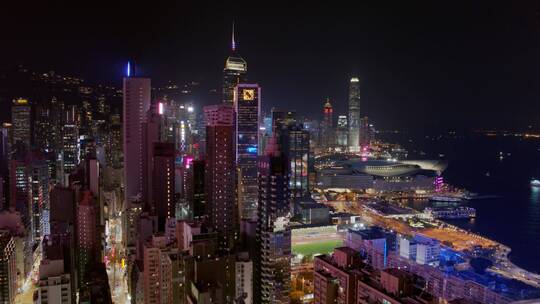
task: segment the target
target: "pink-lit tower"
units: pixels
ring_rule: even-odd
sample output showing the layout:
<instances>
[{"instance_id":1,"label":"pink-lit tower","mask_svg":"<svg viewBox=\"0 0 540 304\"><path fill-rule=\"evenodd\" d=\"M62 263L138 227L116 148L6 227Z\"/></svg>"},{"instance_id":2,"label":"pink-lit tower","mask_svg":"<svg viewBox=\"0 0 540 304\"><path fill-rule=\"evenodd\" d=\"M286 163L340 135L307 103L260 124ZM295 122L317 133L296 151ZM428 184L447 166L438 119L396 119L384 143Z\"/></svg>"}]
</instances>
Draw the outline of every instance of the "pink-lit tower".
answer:
<instances>
[{"instance_id":1,"label":"pink-lit tower","mask_svg":"<svg viewBox=\"0 0 540 304\"><path fill-rule=\"evenodd\" d=\"M124 165L124 195L126 202L125 207L129 208L131 200L135 197L140 197L143 191L143 175L146 174L143 159L144 152L143 141L143 121L150 106L151 94L151 83L149 78L132 77L131 67L128 61L126 75L123 79L123 143Z\"/></svg>"},{"instance_id":2,"label":"pink-lit tower","mask_svg":"<svg viewBox=\"0 0 540 304\"><path fill-rule=\"evenodd\" d=\"M206 151L205 196L208 207L209 219L209 224L218 232L218 244L220 249L226 251L230 250L233 246L235 238L235 231L237 212L235 185L236 181L235 174L235 163L236 161L235 152L234 107L227 105L204 106L204 111L206 122Z\"/></svg>"}]
</instances>

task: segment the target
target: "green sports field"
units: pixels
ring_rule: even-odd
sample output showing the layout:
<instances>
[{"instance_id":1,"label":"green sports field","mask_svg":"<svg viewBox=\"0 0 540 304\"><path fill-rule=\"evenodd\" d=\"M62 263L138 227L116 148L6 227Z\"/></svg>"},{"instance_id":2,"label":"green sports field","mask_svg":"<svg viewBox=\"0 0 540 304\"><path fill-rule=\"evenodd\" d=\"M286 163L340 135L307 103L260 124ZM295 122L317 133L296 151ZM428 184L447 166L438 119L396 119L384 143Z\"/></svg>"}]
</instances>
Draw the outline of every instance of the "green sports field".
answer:
<instances>
[{"instance_id":1,"label":"green sports field","mask_svg":"<svg viewBox=\"0 0 540 304\"><path fill-rule=\"evenodd\" d=\"M333 252L333 248L339 247L343 245L343 240L330 240L328 241L323 241L314 243L304 244L293 245L292 250L294 255L300 254L304 256L311 256L315 254L327 254Z\"/></svg>"}]
</instances>

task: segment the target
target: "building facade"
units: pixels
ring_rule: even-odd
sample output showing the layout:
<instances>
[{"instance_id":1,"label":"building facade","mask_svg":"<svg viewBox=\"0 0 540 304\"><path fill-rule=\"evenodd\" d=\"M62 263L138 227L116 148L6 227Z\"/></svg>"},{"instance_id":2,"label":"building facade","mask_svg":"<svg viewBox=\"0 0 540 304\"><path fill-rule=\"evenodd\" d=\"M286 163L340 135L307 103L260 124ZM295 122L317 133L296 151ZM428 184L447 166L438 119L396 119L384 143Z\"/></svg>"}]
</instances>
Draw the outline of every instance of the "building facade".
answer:
<instances>
[{"instance_id":1,"label":"building facade","mask_svg":"<svg viewBox=\"0 0 540 304\"><path fill-rule=\"evenodd\" d=\"M255 219L257 210L257 160L259 140L259 131L261 101L261 88L256 84L238 84L234 97L234 101L236 116L236 159L238 170L238 196L239 214L241 218L248 218Z\"/></svg>"},{"instance_id":2,"label":"building facade","mask_svg":"<svg viewBox=\"0 0 540 304\"><path fill-rule=\"evenodd\" d=\"M146 114L150 106L151 92L151 88L150 79L146 78L131 77L128 74L123 80L123 137L124 171L124 186L125 198L128 203L125 207L129 207L129 201L134 197L139 196L142 192L143 176L144 172L143 161L143 122Z\"/></svg>"},{"instance_id":3,"label":"building facade","mask_svg":"<svg viewBox=\"0 0 540 304\"><path fill-rule=\"evenodd\" d=\"M221 249L225 250L229 250L233 247L235 236L235 230L237 214L235 183L236 179L235 174L236 169L235 162L236 159L235 154L236 148L235 144L234 109L232 106L222 105L204 107L205 116L207 124L206 131L206 161L205 184L206 189L205 197L208 207L209 223L218 233L218 244Z\"/></svg>"},{"instance_id":4,"label":"building facade","mask_svg":"<svg viewBox=\"0 0 540 304\"><path fill-rule=\"evenodd\" d=\"M349 85L349 98L348 102L349 110L349 118L348 122L349 126L349 130L348 143L350 152L359 152L360 150L359 136L360 118L360 92L359 79L356 77L351 77Z\"/></svg>"},{"instance_id":5,"label":"building facade","mask_svg":"<svg viewBox=\"0 0 540 304\"><path fill-rule=\"evenodd\" d=\"M265 155L260 157L258 161L259 175L259 200L254 261L254 303L279 303L283 304L291 302L289 296L291 280L291 231L289 222L291 217L290 200L291 200L289 184L289 163L284 154L279 151L277 138L272 137L267 144Z\"/></svg>"}]
</instances>

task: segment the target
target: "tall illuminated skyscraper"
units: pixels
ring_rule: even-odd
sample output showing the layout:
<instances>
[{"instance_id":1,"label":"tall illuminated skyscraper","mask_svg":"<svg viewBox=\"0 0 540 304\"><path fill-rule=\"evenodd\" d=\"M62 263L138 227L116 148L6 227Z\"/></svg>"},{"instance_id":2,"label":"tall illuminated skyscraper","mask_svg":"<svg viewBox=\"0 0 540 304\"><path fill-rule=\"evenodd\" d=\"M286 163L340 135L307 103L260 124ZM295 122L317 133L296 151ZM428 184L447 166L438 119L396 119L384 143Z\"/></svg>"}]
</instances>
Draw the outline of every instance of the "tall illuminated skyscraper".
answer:
<instances>
[{"instance_id":1,"label":"tall illuminated skyscraper","mask_svg":"<svg viewBox=\"0 0 540 304\"><path fill-rule=\"evenodd\" d=\"M345 115L340 115L338 118L337 124L336 135L337 142L337 146L341 148L342 151L346 151L348 143L348 139L347 130L348 132L347 125L347 116Z\"/></svg>"},{"instance_id":2,"label":"tall illuminated skyscraper","mask_svg":"<svg viewBox=\"0 0 540 304\"><path fill-rule=\"evenodd\" d=\"M349 151L354 152L360 152L359 136L360 120L360 91L359 80L356 76L350 79L349 88L349 122L348 120L349 127L349 135L348 139Z\"/></svg>"},{"instance_id":3,"label":"tall illuminated skyscraper","mask_svg":"<svg viewBox=\"0 0 540 304\"><path fill-rule=\"evenodd\" d=\"M222 89L223 103L227 105L233 105L234 99L234 95L235 87L240 83L244 82L244 78L247 71L247 64L245 60L237 54L237 48L235 39L234 24L233 22L232 32L231 47L231 55L227 58L223 72L223 87Z\"/></svg>"},{"instance_id":4,"label":"tall illuminated skyscraper","mask_svg":"<svg viewBox=\"0 0 540 304\"><path fill-rule=\"evenodd\" d=\"M234 245L237 211L235 187L235 159L236 161L235 153L234 107L225 105L204 106L205 119L207 124L206 131L206 147L205 198L208 206L207 210L211 227L217 231L218 235L218 245L221 250L230 250Z\"/></svg>"},{"instance_id":5,"label":"tall illuminated skyscraper","mask_svg":"<svg viewBox=\"0 0 540 304\"><path fill-rule=\"evenodd\" d=\"M63 171L64 174L69 174L79 163L79 148L78 144L79 134L76 119L76 106L70 106L66 112L65 124L62 129L62 149Z\"/></svg>"},{"instance_id":6,"label":"tall illuminated skyscraper","mask_svg":"<svg viewBox=\"0 0 540 304\"><path fill-rule=\"evenodd\" d=\"M31 108L30 104L28 100L23 98L19 98L14 100L11 110L12 120L12 145L19 143L23 144L29 148L31 143Z\"/></svg>"},{"instance_id":7,"label":"tall illuminated skyscraper","mask_svg":"<svg viewBox=\"0 0 540 304\"><path fill-rule=\"evenodd\" d=\"M267 144L265 155L260 157L258 161L258 170L259 198L254 261L254 303L282 304L289 303L290 281L291 266L290 262L291 254L291 230L289 224L291 215L290 206L291 198L289 184L289 163L285 155L279 151L278 138L272 137Z\"/></svg>"},{"instance_id":8,"label":"tall illuminated skyscraper","mask_svg":"<svg viewBox=\"0 0 540 304\"><path fill-rule=\"evenodd\" d=\"M258 141L261 101L261 88L256 84L240 84L236 87L234 102L236 114L236 160L239 172L238 185L238 198L239 210L241 218L248 218L255 219L257 210L257 169Z\"/></svg>"},{"instance_id":9,"label":"tall illuminated skyscraper","mask_svg":"<svg viewBox=\"0 0 540 304\"><path fill-rule=\"evenodd\" d=\"M150 106L151 92L151 83L149 78L132 77L130 67L128 62L126 77L123 78L123 141L124 163L124 180L125 198L128 203L125 207L129 207L129 202L132 198L141 194L143 186L143 174L146 174L143 164L143 124L144 118Z\"/></svg>"},{"instance_id":10,"label":"tall illuminated skyscraper","mask_svg":"<svg viewBox=\"0 0 540 304\"><path fill-rule=\"evenodd\" d=\"M280 139L281 150L290 162L289 168L290 170L290 189L292 199L301 198L309 195L309 167L311 163L310 142L310 132L304 128L303 124L299 123L293 123L282 129Z\"/></svg>"},{"instance_id":11,"label":"tall illuminated skyscraper","mask_svg":"<svg viewBox=\"0 0 540 304\"><path fill-rule=\"evenodd\" d=\"M323 120L321 136L322 136L321 141L321 146L326 150L330 149L334 147L335 139L335 134L333 124L333 108L331 104L329 99L327 99L324 105L323 114Z\"/></svg>"}]
</instances>

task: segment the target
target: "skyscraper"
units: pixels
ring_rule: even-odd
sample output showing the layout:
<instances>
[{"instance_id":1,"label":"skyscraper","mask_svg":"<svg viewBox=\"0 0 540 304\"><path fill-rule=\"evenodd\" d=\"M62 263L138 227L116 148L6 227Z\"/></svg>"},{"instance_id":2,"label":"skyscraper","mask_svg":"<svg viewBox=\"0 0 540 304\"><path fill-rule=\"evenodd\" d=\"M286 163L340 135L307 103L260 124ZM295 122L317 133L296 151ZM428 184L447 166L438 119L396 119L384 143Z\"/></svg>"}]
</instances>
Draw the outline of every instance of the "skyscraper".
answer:
<instances>
[{"instance_id":1,"label":"skyscraper","mask_svg":"<svg viewBox=\"0 0 540 304\"><path fill-rule=\"evenodd\" d=\"M296 121L296 113L293 111L283 111L279 109L275 108L272 108L271 115L271 126L272 130L271 131L272 135L275 131L279 132L284 128L295 123Z\"/></svg>"},{"instance_id":2,"label":"skyscraper","mask_svg":"<svg viewBox=\"0 0 540 304\"><path fill-rule=\"evenodd\" d=\"M237 48L235 39L234 24L233 22L232 32L231 47L231 52L230 56L226 60L225 67L223 71L223 86L222 90L223 100L223 104L228 105L233 105L234 99L234 95L235 87L240 83L244 82L244 78L247 71L247 64L245 60L237 54Z\"/></svg>"},{"instance_id":3,"label":"skyscraper","mask_svg":"<svg viewBox=\"0 0 540 304\"><path fill-rule=\"evenodd\" d=\"M360 152L359 140L360 100L360 91L359 80L356 76L350 79L349 88L349 122L348 120L349 128L349 132L348 143L350 152Z\"/></svg>"},{"instance_id":4,"label":"skyscraper","mask_svg":"<svg viewBox=\"0 0 540 304\"><path fill-rule=\"evenodd\" d=\"M49 232L49 178L48 165L46 161L40 153L36 151L37 152L32 153L32 158L28 164L27 170L29 170L29 183L32 202L31 205L31 210L33 218L33 228L34 238L36 240L44 235L44 232Z\"/></svg>"},{"instance_id":5,"label":"skyscraper","mask_svg":"<svg viewBox=\"0 0 540 304\"><path fill-rule=\"evenodd\" d=\"M205 196L205 160L194 160L191 165L188 181L189 181L187 192L188 194L188 200L193 203L193 212L194 218L199 219L204 217L207 213L207 206Z\"/></svg>"},{"instance_id":6,"label":"skyscraper","mask_svg":"<svg viewBox=\"0 0 540 304\"><path fill-rule=\"evenodd\" d=\"M124 155L124 178L125 198L127 203L126 207L130 206L130 200L134 197L139 196L142 192L143 176L144 172L143 159L143 120L150 106L151 92L151 88L150 79L146 78L132 77L128 66L127 76L123 80L123 147Z\"/></svg>"},{"instance_id":7,"label":"skyscraper","mask_svg":"<svg viewBox=\"0 0 540 304\"><path fill-rule=\"evenodd\" d=\"M209 220L210 226L214 228L218 234L218 244L221 250L229 250L233 245L235 237L235 227L237 214L237 210L235 190L235 154L234 109L232 106L223 105L205 106L204 108L205 118L207 123L206 132L206 161L205 184L206 192L205 196L208 207Z\"/></svg>"},{"instance_id":8,"label":"skyscraper","mask_svg":"<svg viewBox=\"0 0 540 304\"><path fill-rule=\"evenodd\" d=\"M175 152L173 143L154 143L153 162L153 173L152 177L153 205L154 214L158 216L158 226L160 231L164 231L166 218L175 218L176 203L175 196L175 176L174 167Z\"/></svg>"},{"instance_id":9,"label":"skyscraper","mask_svg":"<svg viewBox=\"0 0 540 304\"><path fill-rule=\"evenodd\" d=\"M347 116L345 115L340 115L338 118L337 124L336 135L337 145L341 150L342 151L346 151L348 144Z\"/></svg>"},{"instance_id":10,"label":"skyscraper","mask_svg":"<svg viewBox=\"0 0 540 304\"><path fill-rule=\"evenodd\" d=\"M87 190L82 193L82 198L78 205L77 210L76 224L77 238L78 262L79 284L83 284L89 279L86 274L87 272L87 267L93 262L96 257L96 250L95 252L97 237L97 230L96 226L97 216L96 204L95 199L89 190Z\"/></svg>"},{"instance_id":11,"label":"skyscraper","mask_svg":"<svg viewBox=\"0 0 540 304\"><path fill-rule=\"evenodd\" d=\"M371 132L370 128L369 119L368 117L364 117L360 119L359 138L359 142L362 150L363 149L367 149L370 143L371 139Z\"/></svg>"},{"instance_id":12,"label":"skyscraper","mask_svg":"<svg viewBox=\"0 0 540 304\"><path fill-rule=\"evenodd\" d=\"M19 143L23 144L29 148L31 143L31 107L28 99L20 98L14 100L11 110L12 120L12 145Z\"/></svg>"},{"instance_id":13,"label":"skyscraper","mask_svg":"<svg viewBox=\"0 0 540 304\"><path fill-rule=\"evenodd\" d=\"M291 264L290 266L291 250L291 232L289 224L291 215L290 206L289 173L288 160L279 150L277 140L274 135L269 141L264 155L258 159L259 179L259 197L255 255L254 260L254 303L289 303Z\"/></svg>"},{"instance_id":14,"label":"skyscraper","mask_svg":"<svg viewBox=\"0 0 540 304\"><path fill-rule=\"evenodd\" d=\"M329 99L327 99L324 105L323 114L323 122L321 136L322 136L321 143L322 148L326 150L332 149L334 147L335 139L335 134L333 124L333 108L331 104Z\"/></svg>"},{"instance_id":15,"label":"skyscraper","mask_svg":"<svg viewBox=\"0 0 540 304\"><path fill-rule=\"evenodd\" d=\"M310 135L308 130L304 129L303 124L299 123L297 124L292 124L285 128L281 132L280 141L281 149L289 161L290 177L290 186L291 196L293 199L303 197L309 195L309 180L308 171L311 164L310 141Z\"/></svg>"},{"instance_id":16,"label":"skyscraper","mask_svg":"<svg viewBox=\"0 0 540 304\"><path fill-rule=\"evenodd\" d=\"M153 178L152 180L153 172L153 163L154 143L159 142L160 129L161 119L160 110L163 106L159 104L152 104L146 115L146 119L143 125L143 149L142 164L144 172L143 176L142 193L142 201L147 209L151 209L150 205L153 201Z\"/></svg>"},{"instance_id":17,"label":"skyscraper","mask_svg":"<svg viewBox=\"0 0 540 304\"><path fill-rule=\"evenodd\" d=\"M260 120L261 94L261 88L256 84L240 84L236 87L234 102L236 114L236 158L239 176L238 181L238 200L239 210L241 218L248 218L255 219L257 210L257 165L259 124Z\"/></svg>"},{"instance_id":18,"label":"skyscraper","mask_svg":"<svg viewBox=\"0 0 540 304\"><path fill-rule=\"evenodd\" d=\"M68 174L72 172L74 168L78 165L79 161L79 151L78 140L79 136L78 129L76 121L76 106L70 106L66 112L66 122L63 128L62 135L63 149L62 147L63 173Z\"/></svg>"},{"instance_id":19,"label":"skyscraper","mask_svg":"<svg viewBox=\"0 0 540 304\"><path fill-rule=\"evenodd\" d=\"M10 206L20 213L23 224L31 244L33 244L33 221L30 194L31 196L31 192L29 188L29 176L27 152L23 150L19 150L11 156L10 162L9 174L10 192Z\"/></svg>"}]
</instances>

